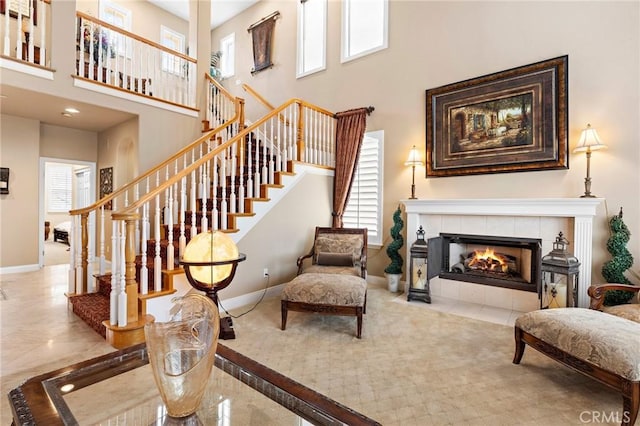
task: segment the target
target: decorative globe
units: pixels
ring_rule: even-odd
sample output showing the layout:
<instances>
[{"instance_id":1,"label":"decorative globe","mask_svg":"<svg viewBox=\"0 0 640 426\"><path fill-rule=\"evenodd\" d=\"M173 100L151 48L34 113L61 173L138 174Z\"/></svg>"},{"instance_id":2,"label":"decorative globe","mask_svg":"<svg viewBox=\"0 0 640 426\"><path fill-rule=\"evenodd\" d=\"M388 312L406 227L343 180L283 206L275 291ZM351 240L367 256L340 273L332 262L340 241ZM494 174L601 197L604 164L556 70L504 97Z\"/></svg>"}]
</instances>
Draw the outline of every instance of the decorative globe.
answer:
<instances>
[{"instance_id":1,"label":"decorative globe","mask_svg":"<svg viewBox=\"0 0 640 426\"><path fill-rule=\"evenodd\" d=\"M234 260L238 258L239 254L238 248L232 239L225 233L219 231L207 232L201 233L192 238L185 248L183 256L183 261L188 262L200 263L213 262L222 262ZM217 283L221 282L231 274L233 265L231 264L224 265L204 266L190 266L190 272L193 278L201 283L213 286Z\"/></svg>"}]
</instances>

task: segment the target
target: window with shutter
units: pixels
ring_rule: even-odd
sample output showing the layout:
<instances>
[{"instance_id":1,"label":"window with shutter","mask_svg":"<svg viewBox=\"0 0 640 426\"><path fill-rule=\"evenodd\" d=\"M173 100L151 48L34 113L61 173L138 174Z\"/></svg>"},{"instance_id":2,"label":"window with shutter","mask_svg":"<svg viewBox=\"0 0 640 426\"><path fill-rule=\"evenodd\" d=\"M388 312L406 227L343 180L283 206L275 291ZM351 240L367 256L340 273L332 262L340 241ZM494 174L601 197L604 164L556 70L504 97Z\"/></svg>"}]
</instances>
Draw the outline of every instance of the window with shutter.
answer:
<instances>
[{"instance_id":1,"label":"window with shutter","mask_svg":"<svg viewBox=\"0 0 640 426\"><path fill-rule=\"evenodd\" d=\"M48 212L68 212L72 207L72 167L68 165L51 163L53 164L47 164L46 173L48 178L46 183L47 185L47 190Z\"/></svg>"},{"instance_id":2,"label":"window with shutter","mask_svg":"<svg viewBox=\"0 0 640 426\"><path fill-rule=\"evenodd\" d=\"M382 157L384 137L384 131L374 131L365 133L353 184L348 203L343 216L343 227L349 227L368 228L368 244L373 245L382 245L381 231L382 189Z\"/></svg>"}]
</instances>

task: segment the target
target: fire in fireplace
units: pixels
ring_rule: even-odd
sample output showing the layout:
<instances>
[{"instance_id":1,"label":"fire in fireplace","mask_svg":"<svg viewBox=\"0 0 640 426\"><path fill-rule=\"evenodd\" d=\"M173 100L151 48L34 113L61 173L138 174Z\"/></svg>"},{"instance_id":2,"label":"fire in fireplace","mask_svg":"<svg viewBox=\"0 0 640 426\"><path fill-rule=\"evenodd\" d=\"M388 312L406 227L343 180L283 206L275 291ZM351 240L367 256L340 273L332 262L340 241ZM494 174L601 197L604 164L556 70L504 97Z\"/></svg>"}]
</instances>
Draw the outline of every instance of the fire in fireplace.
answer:
<instances>
[{"instance_id":1,"label":"fire in fireplace","mask_svg":"<svg viewBox=\"0 0 640 426\"><path fill-rule=\"evenodd\" d=\"M528 238L489 236L466 234L440 234L440 236L429 240L428 279L437 276L448 279L521 290L535 292L539 292L540 280L541 250L541 240Z\"/></svg>"}]
</instances>

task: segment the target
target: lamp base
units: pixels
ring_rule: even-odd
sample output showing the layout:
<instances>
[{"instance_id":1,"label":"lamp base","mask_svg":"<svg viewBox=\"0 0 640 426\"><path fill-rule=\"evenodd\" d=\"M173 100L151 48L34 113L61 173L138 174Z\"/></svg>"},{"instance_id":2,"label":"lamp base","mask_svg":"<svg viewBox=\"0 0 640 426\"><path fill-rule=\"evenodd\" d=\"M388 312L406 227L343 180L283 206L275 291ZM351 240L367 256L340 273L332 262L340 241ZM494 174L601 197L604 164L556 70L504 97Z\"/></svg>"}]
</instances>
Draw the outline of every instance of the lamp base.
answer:
<instances>
[{"instance_id":1,"label":"lamp base","mask_svg":"<svg viewBox=\"0 0 640 426\"><path fill-rule=\"evenodd\" d=\"M579 197L581 198L598 198L594 195L590 194L584 194Z\"/></svg>"},{"instance_id":2,"label":"lamp base","mask_svg":"<svg viewBox=\"0 0 640 426\"><path fill-rule=\"evenodd\" d=\"M232 317L220 317L220 326L219 339L230 340L235 339L235 333L233 329Z\"/></svg>"}]
</instances>

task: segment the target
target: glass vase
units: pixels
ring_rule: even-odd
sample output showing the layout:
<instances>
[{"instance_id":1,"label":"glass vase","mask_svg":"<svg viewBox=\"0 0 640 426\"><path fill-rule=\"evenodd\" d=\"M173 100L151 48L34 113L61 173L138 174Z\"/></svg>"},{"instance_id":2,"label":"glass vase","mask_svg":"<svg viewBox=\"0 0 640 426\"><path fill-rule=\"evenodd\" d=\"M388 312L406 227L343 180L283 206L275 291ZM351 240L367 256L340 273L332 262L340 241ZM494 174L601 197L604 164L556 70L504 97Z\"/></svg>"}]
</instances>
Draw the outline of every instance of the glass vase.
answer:
<instances>
[{"instance_id":1,"label":"glass vase","mask_svg":"<svg viewBox=\"0 0 640 426\"><path fill-rule=\"evenodd\" d=\"M190 294L176 299L169 322L156 322L145 325L145 337L150 362L156 383L169 416L179 418L191 415L198 409L213 367L219 334L220 322L218 308L209 298L199 294Z\"/></svg>"}]
</instances>

